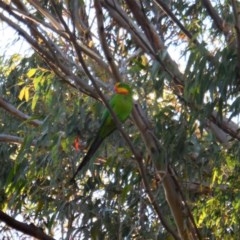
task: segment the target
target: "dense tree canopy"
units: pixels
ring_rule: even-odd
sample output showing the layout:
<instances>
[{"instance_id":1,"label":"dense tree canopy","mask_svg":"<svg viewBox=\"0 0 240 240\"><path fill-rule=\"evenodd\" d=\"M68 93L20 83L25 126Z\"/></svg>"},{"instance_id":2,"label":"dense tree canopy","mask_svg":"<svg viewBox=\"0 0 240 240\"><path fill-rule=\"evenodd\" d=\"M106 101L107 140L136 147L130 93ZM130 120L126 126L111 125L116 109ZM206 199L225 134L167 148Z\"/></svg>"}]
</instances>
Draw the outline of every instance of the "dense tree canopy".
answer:
<instances>
[{"instance_id":1,"label":"dense tree canopy","mask_svg":"<svg viewBox=\"0 0 240 240\"><path fill-rule=\"evenodd\" d=\"M0 233L7 238L26 239L27 235L42 239L240 239L240 196L239 159L240 153L239 136L240 36L240 3L236 0L201 1L125 0L71 0L67 1L3 0L0 4L0 18L3 35L11 27L16 33L13 44L8 43L13 49L16 42L23 41L29 44L27 50L17 51L10 56L4 54L5 49L1 49L0 94ZM74 183L70 181L98 130L103 108L109 108L107 102L115 82L125 82L130 84L134 91L134 107L130 119L121 125L114 117L118 130L105 141L88 167L77 175Z\"/></svg>"}]
</instances>

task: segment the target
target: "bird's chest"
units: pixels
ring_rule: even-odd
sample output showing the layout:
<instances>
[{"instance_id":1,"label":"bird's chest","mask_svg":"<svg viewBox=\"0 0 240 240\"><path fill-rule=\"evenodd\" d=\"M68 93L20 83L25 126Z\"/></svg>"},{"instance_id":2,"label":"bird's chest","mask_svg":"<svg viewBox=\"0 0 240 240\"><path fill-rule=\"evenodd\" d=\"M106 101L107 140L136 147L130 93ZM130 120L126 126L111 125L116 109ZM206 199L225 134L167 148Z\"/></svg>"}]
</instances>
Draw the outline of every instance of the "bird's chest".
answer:
<instances>
[{"instance_id":1,"label":"bird's chest","mask_svg":"<svg viewBox=\"0 0 240 240\"><path fill-rule=\"evenodd\" d=\"M122 109L120 110L125 111L127 108L128 110L129 102L129 98L128 100L127 95L126 97L124 96L122 96L116 104L117 104L117 109Z\"/></svg>"}]
</instances>

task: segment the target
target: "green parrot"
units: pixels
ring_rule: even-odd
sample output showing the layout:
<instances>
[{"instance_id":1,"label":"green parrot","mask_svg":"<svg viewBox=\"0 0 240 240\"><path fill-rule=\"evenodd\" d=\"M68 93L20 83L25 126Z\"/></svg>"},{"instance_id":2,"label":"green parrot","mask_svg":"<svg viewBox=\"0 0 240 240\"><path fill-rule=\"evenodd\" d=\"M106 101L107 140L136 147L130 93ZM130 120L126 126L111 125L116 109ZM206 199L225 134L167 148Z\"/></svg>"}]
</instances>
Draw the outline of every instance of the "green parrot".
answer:
<instances>
[{"instance_id":1,"label":"green parrot","mask_svg":"<svg viewBox=\"0 0 240 240\"><path fill-rule=\"evenodd\" d=\"M124 83L116 83L114 87L115 94L110 98L109 104L112 109L115 113L118 118L122 123L126 121L126 119L130 116L133 106L132 90L130 86L128 84ZM97 150L106 137L108 137L111 133L117 129L117 128L113 119L108 109L105 109L103 113L102 118L101 124L97 134L95 138L91 144L87 153L78 167L77 170L72 178L73 181L74 179L78 173L91 159L94 155Z\"/></svg>"}]
</instances>

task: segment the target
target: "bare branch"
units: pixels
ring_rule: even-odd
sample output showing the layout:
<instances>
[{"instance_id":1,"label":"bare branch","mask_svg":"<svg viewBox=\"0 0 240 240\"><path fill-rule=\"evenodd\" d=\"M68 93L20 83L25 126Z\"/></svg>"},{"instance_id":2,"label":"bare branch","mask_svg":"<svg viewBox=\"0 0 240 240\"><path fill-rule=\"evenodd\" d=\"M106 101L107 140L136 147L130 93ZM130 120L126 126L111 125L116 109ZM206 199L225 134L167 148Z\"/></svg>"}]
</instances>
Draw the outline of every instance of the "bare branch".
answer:
<instances>
[{"instance_id":1,"label":"bare branch","mask_svg":"<svg viewBox=\"0 0 240 240\"><path fill-rule=\"evenodd\" d=\"M167 4L162 0L154 0L159 7L161 7L164 12L171 18L173 22L177 24L177 25L180 29L188 38L194 42L194 43L199 44L196 40L193 39L193 36L184 26L173 13L169 8Z\"/></svg>"},{"instance_id":2,"label":"bare branch","mask_svg":"<svg viewBox=\"0 0 240 240\"><path fill-rule=\"evenodd\" d=\"M98 26L98 30L100 38L101 45L108 62L111 67L112 72L115 78L115 81L121 81L121 77L117 67L114 62L114 58L113 57L106 41L107 38L106 37L103 20L103 15L101 5L100 6L99 0L94 0L96 12Z\"/></svg>"},{"instance_id":3,"label":"bare branch","mask_svg":"<svg viewBox=\"0 0 240 240\"><path fill-rule=\"evenodd\" d=\"M231 139L230 135L228 134L219 127L213 122L209 121L208 120L206 125L211 129L211 131L214 135L218 141L226 147L227 147L227 148L231 146L229 143L229 142Z\"/></svg>"},{"instance_id":4,"label":"bare branch","mask_svg":"<svg viewBox=\"0 0 240 240\"><path fill-rule=\"evenodd\" d=\"M198 229L194 219L193 215L187 202L186 198L178 181L177 176L175 170L171 167L169 165L168 171L171 176L173 181L174 181L182 200L181 203L183 205L185 214L189 217L188 218L189 221L187 222L189 229L191 229L188 234L190 234L192 239L197 239L202 240L202 238L199 229ZM183 225L182 227L184 227Z\"/></svg>"},{"instance_id":5,"label":"bare branch","mask_svg":"<svg viewBox=\"0 0 240 240\"><path fill-rule=\"evenodd\" d=\"M31 236L41 240L55 240L52 237L44 233L42 229L38 227L31 223L31 224L22 223L22 222L16 220L0 210L0 220L7 224L9 226L15 229Z\"/></svg>"},{"instance_id":6,"label":"bare branch","mask_svg":"<svg viewBox=\"0 0 240 240\"><path fill-rule=\"evenodd\" d=\"M42 8L40 4L39 3L39 2L31 0L28 0L28 2L30 2L43 16L44 17L53 25L54 29L59 30L57 31L62 31L63 33L64 29L59 23L49 12Z\"/></svg>"},{"instance_id":7,"label":"bare branch","mask_svg":"<svg viewBox=\"0 0 240 240\"><path fill-rule=\"evenodd\" d=\"M79 40L76 38L75 33L72 33L69 27L63 18L61 12L59 12L57 5L55 1L52 1L52 5L53 5L58 16L65 30L69 37L68 41L71 42L76 52L77 57L79 55L79 51L85 53L87 56L88 54L91 60L91 58L93 59L102 67L106 70L106 72L111 74L111 73L107 64L92 50L85 45ZM94 98L97 98L96 94L91 90L94 90L90 87L89 86L87 81L83 81L82 79L78 79L80 80L78 81L80 84L85 90L86 91L82 90L81 91L86 93L90 92L91 94ZM99 82L97 79L95 80L98 82ZM100 83L98 83L102 85L104 84ZM80 64L82 63L80 62L79 62ZM85 72L84 69L83 72Z\"/></svg>"},{"instance_id":8,"label":"bare branch","mask_svg":"<svg viewBox=\"0 0 240 240\"><path fill-rule=\"evenodd\" d=\"M211 121L219 127L219 128L230 136L238 140L240 140L239 127L239 126L232 121L227 121L229 120L225 117L224 116L222 120L220 119L219 118L217 112L213 112L209 118L210 120Z\"/></svg>"},{"instance_id":9,"label":"bare branch","mask_svg":"<svg viewBox=\"0 0 240 240\"><path fill-rule=\"evenodd\" d=\"M145 15L142 11L138 3L134 0L126 0L127 3L134 16L138 23L142 28L149 41L155 52L159 52L162 49L164 49L164 45L153 26L147 19Z\"/></svg>"},{"instance_id":10,"label":"bare branch","mask_svg":"<svg viewBox=\"0 0 240 240\"><path fill-rule=\"evenodd\" d=\"M110 15L117 21L119 25L128 30L139 47L143 49L145 52L150 53L154 52L154 51L151 45L148 40L139 28L128 16L122 9L117 1L113 0L107 0L105 1L101 1L101 4L108 10Z\"/></svg>"},{"instance_id":11,"label":"bare branch","mask_svg":"<svg viewBox=\"0 0 240 240\"><path fill-rule=\"evenodd\" d=\"M239 2L235 1L237 0L232 0L232 5L234 17L235 22L236 38L237 52L238 58L237 71L236 69L238 78L240 78L240 6Z\"/></svg>"},{"instance_id":12,"label":"bare branch","mask_svg":"<svg viewBox=\"0 0 240 240\"><path fill-rule=\"evenodd\" d=\"M154 165L160 173L159 177L160 177L164 190L167 201L173 216L180 235L182 239L189 239L187 236L186 228L184 228L185 221L190 221L185 215L184 206L183 207L181 196L178 191L175 183L171 175L168 171L167 162L163 162L159 159L161 159L161 147L158 141L155 137L155 135L148 121L142 112L141 107L140 109L136 104L133 113L133 118L135 123L138 127L146 147L147 147L148 153ZM156 207L156 212L158 211Z\"/></svg>"},{"instance_id":13,"label":"bare branch","mask_svg":"<svg viewBox=\"0 0 240 240\"><path fill-rule=\"evenodd\" d=\"M31 124L35 126L37 126L42 125L42 121L38 120L34 120L33 118L28 115L22 112L9 103L1 97L0 98L0 107L1 107L10 113L14 116L15 116L20 119L25 121L27 120L29 124Z\"/></svg>"},{"instance_id":14,"label":"bare branch","mask_svg":"<svg viewBox=\"0 0 240 240\"><path fill-rule=\"evenodd\" d=\"M170 227L162 213L160 207L159 208L159 203L157 202L155 197L150 187L150 184L147 177L146 172L146 168L142 161L142 159L137 159L138 164L142 178L146 192L148 195L152 205L153 205L154 209L156 212L162 224L166 229L174 238L176 240L180 240L179 236L176 234L174 230Z\"/></svg>"},{"instance_id":15,"label":"bare branch","mask_svg":"<svg viewBox=\"0 0 240 240\"><path fill-rule=\"evenodd\" d=\"M11 143L17 144L21 144L24 143L24 138L12 135L2 133L1 135L0 133L0 142ZM32 140L31 145L33 146L37 145L37 140Z\"/></svg>"},{"instance_id":16,"label":"bare branch","mask_svg":"<svg viewBox=\"0 0 240 240\"><path fill-rule=\"evenodd\" d=\"M207 10L209 14L212 18L216 26L220 31L224 33L225 37L227 37L229 40L229 35L231 34L230 30L226 22L222 19L221 18L216 11L209 0L202 0L203 5L204 5Z\"/></svg>"},{"instance_id":17,"label":"bare branch","mask_svg":"<svg viewBox=\"0 0 240 240\"><path fill-rule=\"evenodd\" d=\"M0 142L4 142L11 143L20 144L24 141L23 138L7 134L0 134Z\"/></svg>"}]
</instances>

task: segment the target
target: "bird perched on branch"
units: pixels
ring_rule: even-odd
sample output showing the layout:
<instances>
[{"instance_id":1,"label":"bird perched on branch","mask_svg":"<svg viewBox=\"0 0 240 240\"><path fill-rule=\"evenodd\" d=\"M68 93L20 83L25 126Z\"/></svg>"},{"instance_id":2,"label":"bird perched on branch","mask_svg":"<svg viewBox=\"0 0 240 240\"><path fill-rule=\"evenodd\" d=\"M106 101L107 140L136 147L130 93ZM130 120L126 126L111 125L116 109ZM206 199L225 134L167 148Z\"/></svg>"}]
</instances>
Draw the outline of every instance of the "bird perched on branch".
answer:
<instances>
[{"instance_id":1,"label":"bird perched on branch","mask_svg":"<svg viewBox=\"0 0 240 240\"><path fill-rule=\"evenodd\" d=\"M116 83L114 87L115 94L113 95L109 101L109 104L116 116L122 123L126 121L126 119L130 116L133 106L132 90L130 86L128 84L124 83ZM72 180L75 180L74 179L80 170L81 171L84 166L89 162L94 155L97 150L104 140L107 137L114 131L117 129L115 122L112 116L107 108L106 108L103 113L100 127L97 134L95 138L91 144L87 153L78 167L77 170L73 176Z\"/></svg>"}]
</instances>

